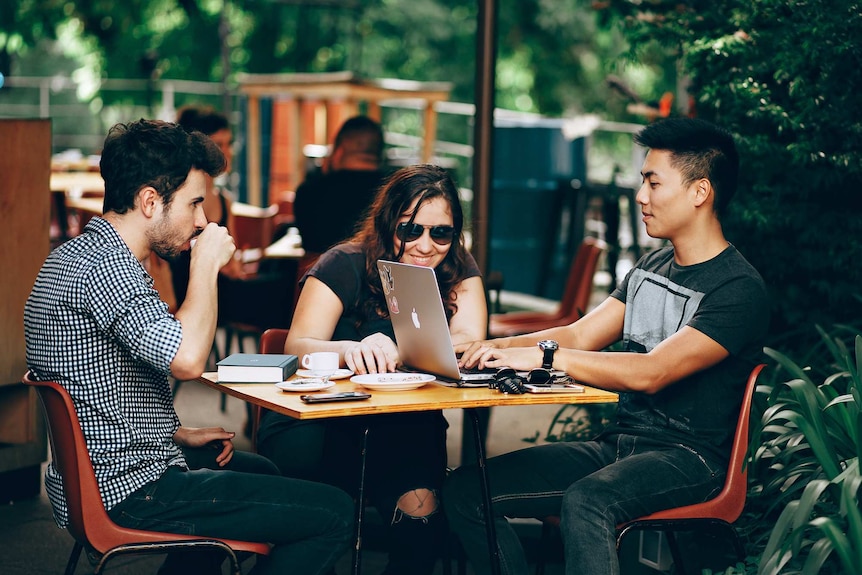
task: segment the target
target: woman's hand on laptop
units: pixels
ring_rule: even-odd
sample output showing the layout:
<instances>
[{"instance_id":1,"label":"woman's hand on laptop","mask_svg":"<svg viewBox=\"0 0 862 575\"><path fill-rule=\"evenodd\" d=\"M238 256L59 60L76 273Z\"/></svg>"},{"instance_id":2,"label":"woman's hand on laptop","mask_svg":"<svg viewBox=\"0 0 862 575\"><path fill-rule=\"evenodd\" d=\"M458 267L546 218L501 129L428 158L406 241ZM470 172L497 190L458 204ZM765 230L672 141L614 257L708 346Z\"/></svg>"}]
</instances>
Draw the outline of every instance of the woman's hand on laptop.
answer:
<instances>
[{"instance_id":1,"label":"woman's hand on laptop","mask_svg":"<svg viewBox=\"0 0 862 575\"><path fill-rule=\"evenodd\" d=\"M361 341L349 346L344 353L345 364L357 374L370 374L394 372L399 362L399 356L397 347L394 340L379 332L366 337Z\"/></svg>"}]
</instances>

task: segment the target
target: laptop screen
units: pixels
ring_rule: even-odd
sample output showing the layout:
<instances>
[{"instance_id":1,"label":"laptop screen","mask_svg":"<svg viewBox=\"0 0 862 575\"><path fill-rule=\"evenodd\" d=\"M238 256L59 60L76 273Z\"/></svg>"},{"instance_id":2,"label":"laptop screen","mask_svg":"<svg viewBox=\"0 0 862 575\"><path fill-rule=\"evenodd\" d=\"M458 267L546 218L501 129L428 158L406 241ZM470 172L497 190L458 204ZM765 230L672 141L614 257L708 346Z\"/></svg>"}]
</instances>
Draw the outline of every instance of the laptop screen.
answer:
<instances>
[{"instance_id":1,"label":"laptop screen","mask_svg":"<svg viewBox=\"0 0 862 575\"><path fill-rule=\"evenodd\" d=\"M447 320L435 273L431 268L383 260L379 260L377 264L402 364L409 369L433 374L454 381L460 380L461 376L452 344Z\"/></svg>"}]
</instances>

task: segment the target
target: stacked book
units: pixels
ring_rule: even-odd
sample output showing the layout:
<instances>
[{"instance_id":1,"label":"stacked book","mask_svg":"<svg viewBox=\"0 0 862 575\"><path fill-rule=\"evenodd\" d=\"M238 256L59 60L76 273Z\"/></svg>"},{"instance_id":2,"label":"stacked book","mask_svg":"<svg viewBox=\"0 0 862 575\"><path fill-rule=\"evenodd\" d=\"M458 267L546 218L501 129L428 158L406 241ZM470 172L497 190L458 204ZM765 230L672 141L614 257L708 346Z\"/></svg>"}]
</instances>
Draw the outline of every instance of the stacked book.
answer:
<instances>
[{"instance_id":1,"label":"stacked book","mask_svg":"<svg viewBox=\"0 0 862 575\"><path fill-rule=\"evenodd\" d=\"M257 354L235 353L218 362L218 383L278 383L286 380L296 372L298 363L297 356L286 354Z\"/></svg>"}]
</instances>

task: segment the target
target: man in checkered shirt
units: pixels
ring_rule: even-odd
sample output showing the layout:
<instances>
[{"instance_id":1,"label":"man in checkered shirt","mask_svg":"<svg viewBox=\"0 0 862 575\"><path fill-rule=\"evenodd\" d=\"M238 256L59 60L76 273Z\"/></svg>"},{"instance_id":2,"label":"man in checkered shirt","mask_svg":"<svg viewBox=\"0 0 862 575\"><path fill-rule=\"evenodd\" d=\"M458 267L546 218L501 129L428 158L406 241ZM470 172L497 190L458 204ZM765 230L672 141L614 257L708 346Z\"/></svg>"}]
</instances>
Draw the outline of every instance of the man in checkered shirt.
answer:
<instances>
[{"instance_id":1,"label":"man in checkered shirt","mask_svg":"<svg viewBox=\"0 0 862 575\"><path fill-rule=\"evenodd\" d=\"M210 138L166 122L142 120L114 126L106 138L100 166L105 185L104 216L91 219L82 234L54 250L41 269L25 308L25 329L28 365L35 379L59 381L71 394L85 437L106 509L116 523L132 528L274 543L271 556L258 559L254 573L326 573L348 546L352 532L353 502L347 494L331 486L282 477L260 456L235 453L231 440L235 434L220 428L191 428L182 426L174 409L168 375L184 380L197 378L203 372L217 326L217 271L231 259L236 246L225 228L206 221L202 208L206 175L217 176L224 168L225 158ZM142 263L153 252L168 259L189 248L194 237L188 295L174 317L167 310ZM220 559L186 552L168 558L161 572L202 573L205 565L218 574ZM46 471L46 486L57 523L63 528L68 522L61 478L52 464ZM201 452L210 453L211 468L194 469Z\"/></svg>"}]
</instances>

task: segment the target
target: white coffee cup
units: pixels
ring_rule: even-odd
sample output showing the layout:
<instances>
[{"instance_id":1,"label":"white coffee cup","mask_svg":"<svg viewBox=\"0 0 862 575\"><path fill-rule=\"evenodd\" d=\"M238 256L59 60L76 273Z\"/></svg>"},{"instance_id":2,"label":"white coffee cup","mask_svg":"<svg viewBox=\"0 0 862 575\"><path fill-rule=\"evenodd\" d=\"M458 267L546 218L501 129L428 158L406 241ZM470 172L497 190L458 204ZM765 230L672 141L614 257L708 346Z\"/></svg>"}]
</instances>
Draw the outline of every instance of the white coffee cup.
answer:
<instances>
[{"instance_id":1,"label":"white coffee cup","mask_svg":"<svg viewBox=\"0 0 862 575\"><path fill-rule=\"evenodd\" d=\"M337 371L339 367L339 354L335 352L315 352L304 355L301 363L304 368L311 371L316 376L322 376L331 375Z\"/></svg>"}]
</instances>

